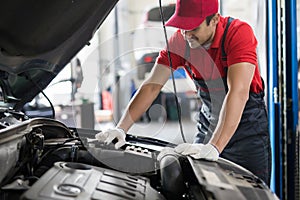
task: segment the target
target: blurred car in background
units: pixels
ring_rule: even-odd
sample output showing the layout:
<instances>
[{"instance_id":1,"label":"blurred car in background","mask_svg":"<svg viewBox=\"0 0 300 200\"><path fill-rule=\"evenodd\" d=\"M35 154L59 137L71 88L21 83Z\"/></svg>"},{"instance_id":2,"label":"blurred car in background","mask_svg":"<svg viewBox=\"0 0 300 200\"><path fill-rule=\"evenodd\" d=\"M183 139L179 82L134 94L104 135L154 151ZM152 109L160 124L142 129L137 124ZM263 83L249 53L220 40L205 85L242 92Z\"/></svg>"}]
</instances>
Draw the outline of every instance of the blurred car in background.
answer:
<instances>
[{"instance_id":1,"label":"blurred car in background","mask_svg":"<svg viewBox=\"0 0 300 200\"><path fill-rule=\"evenodd\" d=\"M138 75L138 79L142 80L145 78L145 74L149 72L152 68L158 55L159 50L163 48L166 44L166 40L165 40L161 14L159 13L161 12L159 7L153 7L145 12L144 16L144 20L139 29L136 30L134 34L134 40L135 56L137 67ZM163 16L164 21L166 21L172 16L175 11L175 4L170 4L162 6ZM170 35L177 29L171 27L166 27L167 34Z\"/></svg>"},{"instance_id":2,"label":"blurred car in background","mask_svg":"<svg viewBox=\"0 0 300 200\"><path fill-rule=\"evenodd\" d=\"M174 14L175 10L175 4L170 4L162 6L162 9L159 7L154 7L148 10L145 14L144 23L143 21L143 26L148 27L158 27L162 25L162 20L161 11L162 10L164 22L165 21L166 21Z\"/></svg>"}]
</instances>

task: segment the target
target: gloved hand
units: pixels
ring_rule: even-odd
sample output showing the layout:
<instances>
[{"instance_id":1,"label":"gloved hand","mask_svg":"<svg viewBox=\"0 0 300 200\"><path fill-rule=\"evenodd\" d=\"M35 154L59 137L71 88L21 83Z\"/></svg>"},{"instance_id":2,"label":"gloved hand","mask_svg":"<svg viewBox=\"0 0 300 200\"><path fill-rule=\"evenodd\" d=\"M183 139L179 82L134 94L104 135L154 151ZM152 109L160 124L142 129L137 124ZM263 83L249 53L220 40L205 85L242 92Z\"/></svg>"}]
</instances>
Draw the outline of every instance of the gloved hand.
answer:
<instances>
[{"instance_id":1,"label":"gloved hand","mask_svg":"<svg viewBox=\"0 0 300 200\"><path fill-rule=\"evenodd\" d=\"M175 147L175 152L179 153L183 155L188 155L196 159L205 159L211 161L217 161L219 157L219 153L217 149L211 144L210 143L206 144L196 144L182 143L184 144L179 144L179 145Z\"/></svg>"},{"instance_id":2,"label":"gloved hand","mask_svg":"<svg viewBox=\"0 0 300 200\"><path fill-rule=\"evenodd\" d=\"M124 145L125 145L126 141L125 142L126 135L125 131L122 129L117 127L115 128L109 129L102 132L96 134L95 137L99 142L103 142L107 144L109 144L115 139L117 139L117 142L115 144L115 148L118 149Z\"/></svg>"}]
</instances>

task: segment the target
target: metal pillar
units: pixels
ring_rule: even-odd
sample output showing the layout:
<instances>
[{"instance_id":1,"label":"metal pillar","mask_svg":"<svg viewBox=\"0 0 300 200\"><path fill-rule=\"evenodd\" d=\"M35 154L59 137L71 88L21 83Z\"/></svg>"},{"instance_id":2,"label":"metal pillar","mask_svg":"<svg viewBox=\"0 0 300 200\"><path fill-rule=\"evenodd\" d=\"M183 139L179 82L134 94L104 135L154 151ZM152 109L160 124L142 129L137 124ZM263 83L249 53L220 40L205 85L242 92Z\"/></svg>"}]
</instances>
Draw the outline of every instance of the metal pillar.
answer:
<instances>
[{"instance_id":1,"label":"metal pillar","mask_svg":"<svg viewBox=\"0 0 300 200\"><path fill-rule=\"evenodd\" d=\"M300 157L296 157L296 146L298 118L298 73L297 50L297 25L296 18L297 20L296 5L296 0L285 0L286 16L286 73L287 79L286 83L287 97L287 199L300 199L295 197L297 191L299 193L299 187L297 188L296 182L299 180L295 173L298 166L296 164Z\"/></svg>"},{"instance_id":2,"label":"metal pillar","mask_svg":"<svg viewBox=\"0 0 300 200\"><path fill-rule=\"evenodd\" d=\"M114 50L114 57L115 61L112 65L113 69L114 81L113 94L114 92L113 105L113 113L115 122L117 122L119 121L121 117L120 98L120 77L119 73L120 65L121 67L119 56L120 58L120 54L119 47L120 49L119 40L119 30L118 11L118 6L115 6L114 11L115 22L114 26L115 36L113 40Z\"/></svg>"},{"instance_id":3,"label":"metal pillar","mask_svg":"<svg viewBox=\"0 0 300 200\"><path fill-rule=\"evenodd\" d=\"M277 141L280 134L281 136L280 126L281 122L279 120L280 103L278 97L278 77L277 73L278 69L277 60L278 55L277 54L277 18L276 3L272 0L268 0L267 5L267 67L268 65L267 74L267 94L268 100L269 122L269 128L271 141L272 151L272 167L271 188L279 197L281 193L280 188L275 187L280 185L281 180L279 175L280 173L280 161L274 157L278 154L277 152L280 147ZM277 175L275 178L275 174Z\"/></svg>"},{"instance_id":4,"label":"metal pillar","mask_svg":"<svg viewBox=\"0 0 300 200\"><path fill-rule=\"evenodd\" d=\"M299 184L296 182L300 180L297 171L299 160L299 156L296 151L297 128L298 122L298 76L297 55L296 8L296 4L295 0L268 0L268 18L267 22L268 36L267 35L268 47L267 51L268 59L268 99L269 113L270 129L273 153L273 171L272 176L271 189L276 192L277 196L283 200L291 200L296 199L299 192Z\"/></svg>"}]
</instances>

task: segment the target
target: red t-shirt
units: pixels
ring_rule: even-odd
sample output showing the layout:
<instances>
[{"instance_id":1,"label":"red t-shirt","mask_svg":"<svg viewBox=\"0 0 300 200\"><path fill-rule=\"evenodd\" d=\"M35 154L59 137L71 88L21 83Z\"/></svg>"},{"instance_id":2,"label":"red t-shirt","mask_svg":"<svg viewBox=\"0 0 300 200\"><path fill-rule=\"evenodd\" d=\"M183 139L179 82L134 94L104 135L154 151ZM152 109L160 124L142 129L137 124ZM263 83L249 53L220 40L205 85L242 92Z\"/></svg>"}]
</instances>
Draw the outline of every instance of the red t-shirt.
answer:
<instances>
[{"instance_id":1,"label":"red t-shirt","mask_svg":"<svg viewBox=\"0 0 300 200\"><path fill-rule=\"evenodd\" d=\"M250 88L250 92L260 93L263 89L258 64L256 50L257 42L252 29L248 24L237 19L233 20L227 32L224 45L227 56L227 61L222 60L221 40L227 23L228 17L223 17L221 16L215 32L214 40L208 50L203 49L205 48L190 49L190 55L188 59L184 59L186 51L186 42L179 30L172 35L169 39L169 47L173 69L175 70L179 67L183 67L188 63L196 79L202 79L206 81L218 79L226 76L225 67L229 67L234 64L242 62L248 62L256 66L254 76ZM169 62L167 49L165 48L158 54L157 63L169 66Z\"/></svg>"}]
</instances>

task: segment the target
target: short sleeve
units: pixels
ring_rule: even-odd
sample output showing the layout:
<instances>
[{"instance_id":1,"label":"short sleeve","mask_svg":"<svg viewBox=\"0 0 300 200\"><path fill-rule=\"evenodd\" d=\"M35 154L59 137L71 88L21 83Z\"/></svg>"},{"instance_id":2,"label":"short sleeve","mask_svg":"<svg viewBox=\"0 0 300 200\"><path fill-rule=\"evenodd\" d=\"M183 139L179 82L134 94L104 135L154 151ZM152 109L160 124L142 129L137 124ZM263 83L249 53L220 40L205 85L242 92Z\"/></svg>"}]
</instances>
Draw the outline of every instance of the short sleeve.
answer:
<instances>
[{"instance_id":1,"label":"short sleeve","mask_svg":"<svg viewBox=\"0 0 300 200\"><path fill-rule=\"evenodd\" d=\"M257 41L255 37L252 29L248 24L244 23L243 23L237 27L233 25L232 29L231 30L228 34L226 38L225 45L225 51L227 54L227 60L228 66L238 63L243 62L248 62L253 64L256 65L257 61L257 56L256 51L257 45Z\"/></svg>"},{"instance_id":2,"label":"short sleeve","mask_svg":"<svg viewBox=\"0 0 300 200\"><path fill-rule=\"evenodd\" d=\"M172 68L175 70L179 67L184 65L185 63L184 57L185 49L185 43L184 39L181 34L179 30L173 34L169 39L168 41L169 43L170 57L172 64ZM165 47L165 48L161 50L157 59L156 62L163 65L170 66L170 62L169 60L167 47Z\"/></svg>"}]
</instances>

